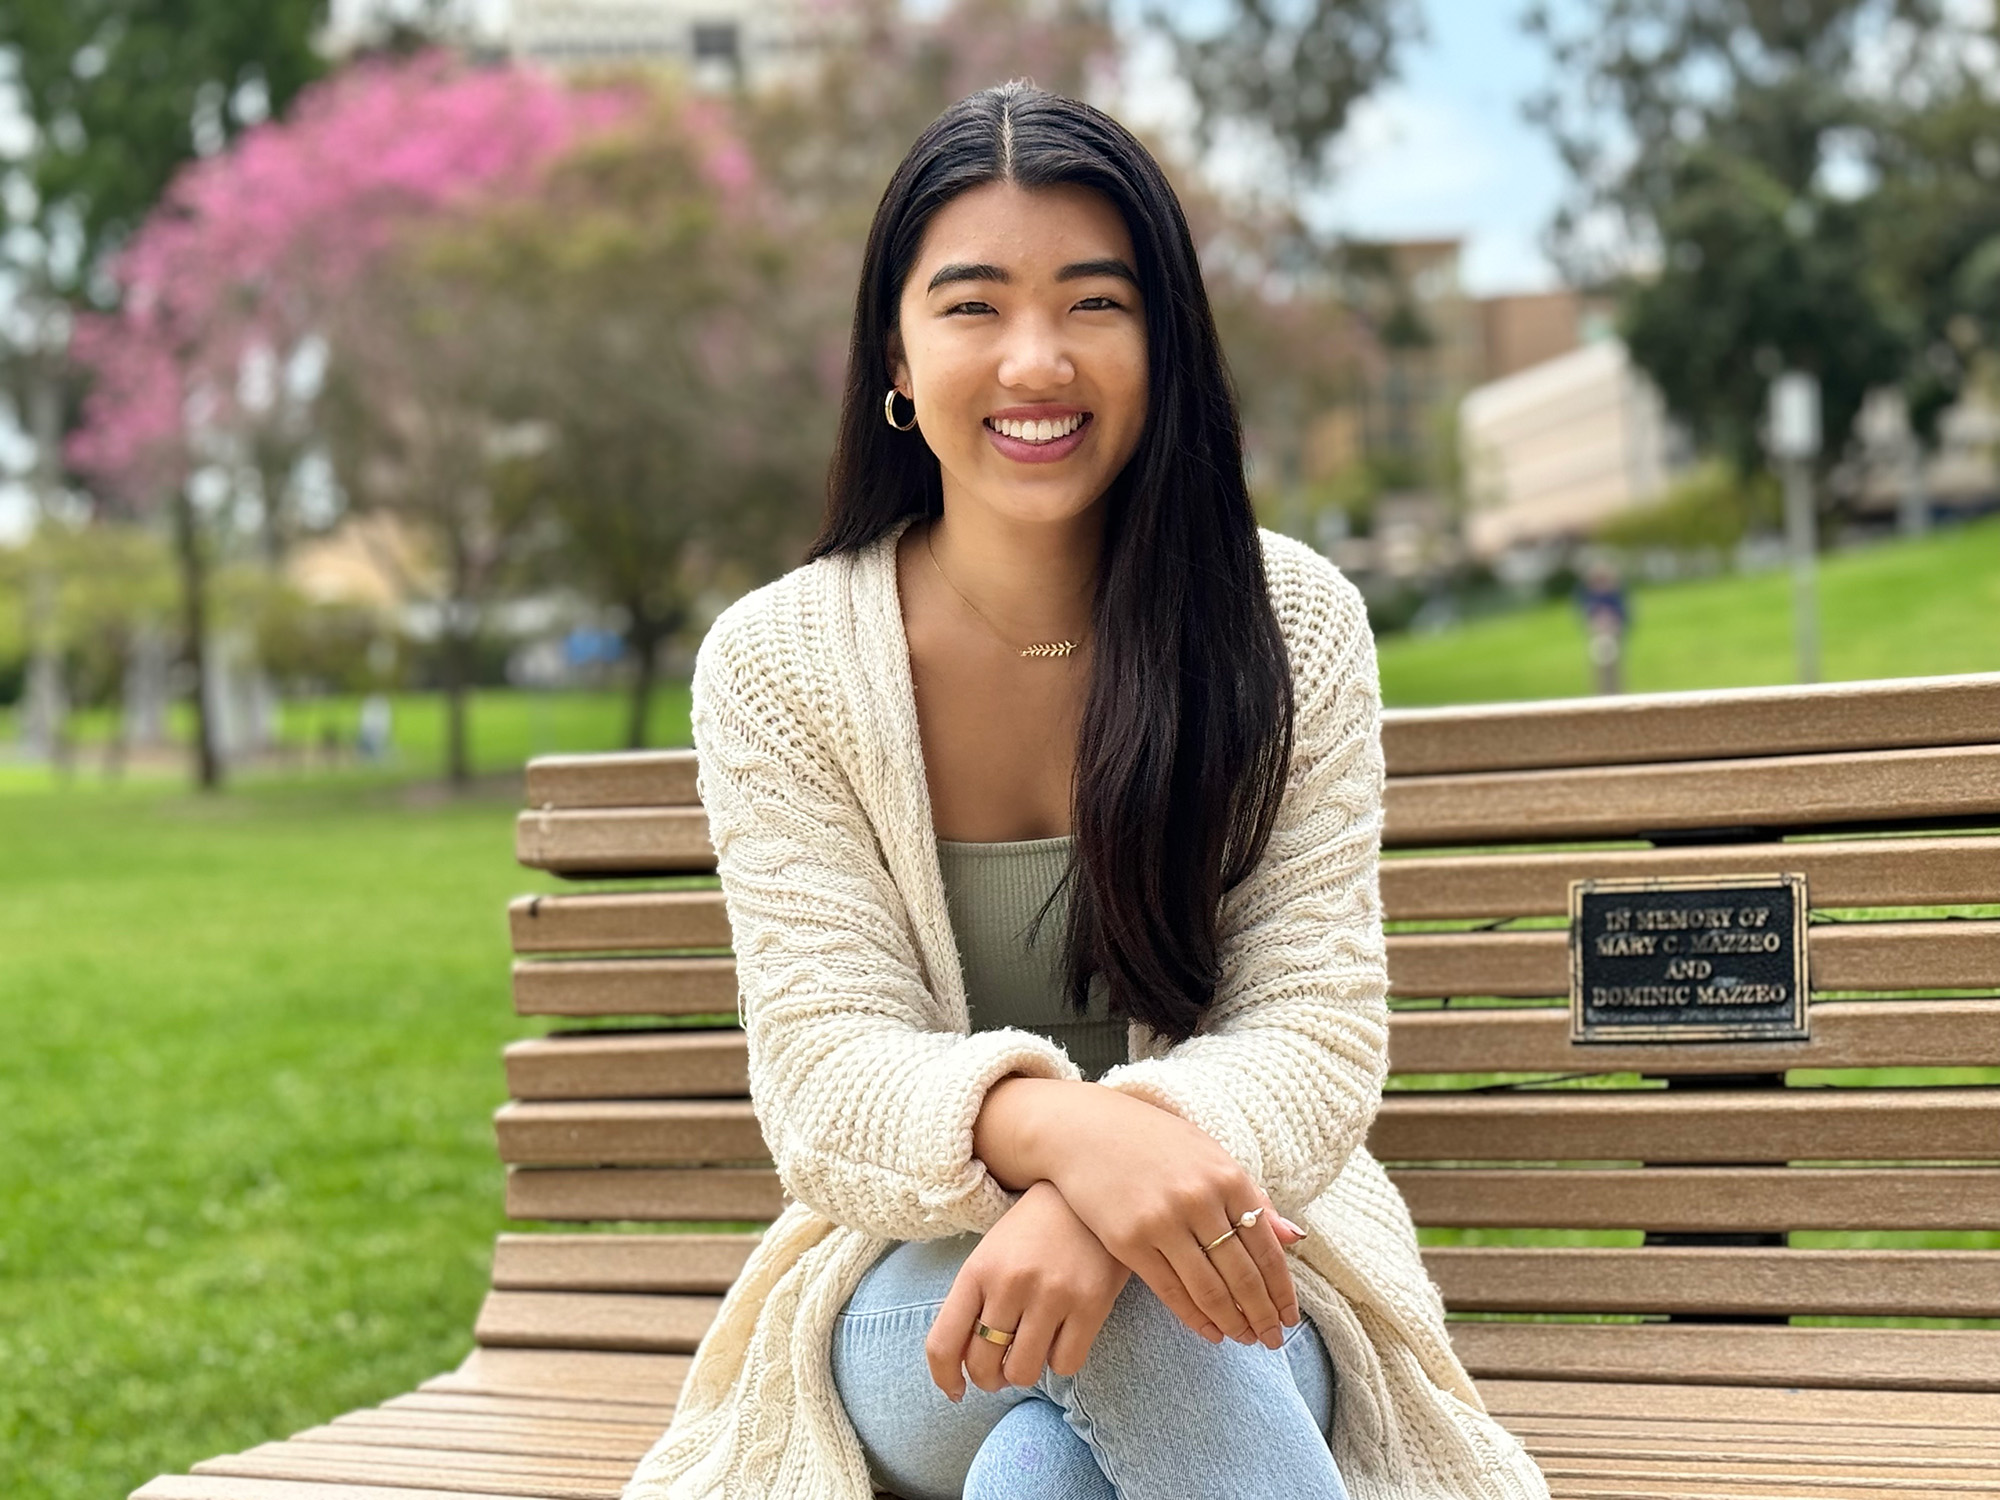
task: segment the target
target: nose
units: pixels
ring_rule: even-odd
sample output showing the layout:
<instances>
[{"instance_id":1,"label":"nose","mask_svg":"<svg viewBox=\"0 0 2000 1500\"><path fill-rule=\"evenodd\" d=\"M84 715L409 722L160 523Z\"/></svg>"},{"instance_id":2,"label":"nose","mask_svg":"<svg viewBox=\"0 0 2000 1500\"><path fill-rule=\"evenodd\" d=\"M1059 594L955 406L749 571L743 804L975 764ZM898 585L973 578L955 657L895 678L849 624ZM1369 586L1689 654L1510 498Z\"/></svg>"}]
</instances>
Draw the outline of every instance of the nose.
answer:
<instances>
[{"instance_id":1,"label":"nose","mask_svg":"<svg viewBox=\"0 0 2000 1500\"><path fill-rule=\"evenodd\" d=\"M1030 315L1015 319L1003 343L997 375L1000 385L1011 390L1044 391L1069 384L1075 378L1075 368L1058 323L1043 316Z\"/></svg>"}]
</instances>

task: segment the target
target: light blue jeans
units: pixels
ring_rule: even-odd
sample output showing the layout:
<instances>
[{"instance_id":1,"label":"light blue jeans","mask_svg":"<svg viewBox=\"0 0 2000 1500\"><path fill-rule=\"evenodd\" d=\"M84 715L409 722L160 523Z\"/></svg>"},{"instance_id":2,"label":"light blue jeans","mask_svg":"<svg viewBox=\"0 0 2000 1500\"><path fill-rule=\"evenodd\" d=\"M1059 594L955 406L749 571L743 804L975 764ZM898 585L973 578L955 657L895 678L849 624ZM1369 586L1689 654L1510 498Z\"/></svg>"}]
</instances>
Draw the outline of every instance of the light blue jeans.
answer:
<instances>
[{"instance_id":1,"label":"light blue jeans","mask_svg":"<svg viewBox=\"0 0 2000 1500\"><path fill-rule=\"evenodd\" d=\"M899 1243L869 1269L837 1319L830 1355L836 1388L863 1446L875 1486L907 1500L1225 1500L1281 1495L1290 1500L1347 1500L1329 1449L1335 1376L1328 1353L1308 1318L1285 1330L1282 1350L1227 1341L1212 1345L1183 1324L1136 1275L1127 1282L1078 1375L1066 1378L1046 1370L1035 1386L988 1393L970 1384L955 1405L932 1383L924 1353L925 1336L977 1235Z\"/></svg>"}]
</instances>

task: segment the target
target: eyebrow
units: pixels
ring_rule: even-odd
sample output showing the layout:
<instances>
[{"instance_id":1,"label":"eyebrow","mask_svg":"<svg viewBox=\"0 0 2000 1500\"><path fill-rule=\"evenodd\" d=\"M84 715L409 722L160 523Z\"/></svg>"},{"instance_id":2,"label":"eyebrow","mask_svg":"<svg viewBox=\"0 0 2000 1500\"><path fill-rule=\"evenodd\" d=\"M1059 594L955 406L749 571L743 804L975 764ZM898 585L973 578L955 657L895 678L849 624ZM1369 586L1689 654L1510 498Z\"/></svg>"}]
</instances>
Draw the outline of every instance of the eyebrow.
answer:
<instances>
[{"instance_id":1,"label":"eyebrow","mask_svg":"<svg viewBox=\"0 0 2000 1500\"><path fill-rule=\"evenodd\" d=\"M1013 281L1010 273L1002 267L989 263L951 263L940 268L931 279L927 287L927 294L952 283L987 281L1007 284ZM1060 282L1103 276L1118 277L1138 288L1137 275L1126 262L1116 256L1067 264L1058 270L1055 279Z\"/></svg>"}]
</instances>

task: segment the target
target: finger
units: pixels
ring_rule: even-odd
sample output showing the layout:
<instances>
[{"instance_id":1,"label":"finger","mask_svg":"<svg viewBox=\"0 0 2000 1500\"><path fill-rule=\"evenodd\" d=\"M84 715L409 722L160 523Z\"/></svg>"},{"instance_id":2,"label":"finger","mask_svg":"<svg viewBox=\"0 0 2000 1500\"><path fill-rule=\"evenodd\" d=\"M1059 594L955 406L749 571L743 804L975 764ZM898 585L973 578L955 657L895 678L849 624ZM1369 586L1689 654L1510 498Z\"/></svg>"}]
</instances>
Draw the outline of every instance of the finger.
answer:
<instances>
[{"instance_id":1,"label":"finger","mask_svg":"<svg viewBox=\"0 0 2000 1500\"><path fill-rule=\"evenodd\" d=\"M1276 1349L1282 1346L1282 1325L1277 1305L1273 1301L1262 1269L1244 1240L1246 1236L1255 1235L1276 1248L1261 1220L1248 1229L1241 1230L1208 1253L1208 1259L1228 1288L1230 1294L1248 1322L1253 1336L1269 1348Z\"/></svg>"},{"instance_id":2,"label":"finger","mask_svg":"<svg viewBox=\"0 0 2000 1500\"><path fill-rule=\"evenodd\" d=\"M1167 1257L1195 1305L1227 1336L1241 1342L1254 1342L1251 1326L1226 1283L1202 1248L1202 1243L1191 1238L1165 1249ZM1208 1235L1209 1240L1222 1231L1217 1230Z\"/></svg>"},{"instance_id":3,"label":"finger","mask_svg":"<svg viewBox=\"0 0 2000 1500\"><path fill-rule=\"evenodd\" d=\"M985 1295L978 1281L961 1270L934 1320L925 1340L925 1357L933 1381L948 1398L956 1403L965 1391L963 1365L976 1313Z\"/></svg>"},{"instance_id":4,"label":"finger","mask_svg":"<svg viewBox=\"0 0 2000 1500\"><path fill-rule=\"evenodd\" d=\"M976 1330L967 1347L964 1365L967 1378L982 1391L996 1392L1008 1384L1001 1364L1011 1345L1002 1345L977 1334ZM997 1331L1018 1333L1024 1309L1004 1295L989 1291L977 1319Z\"/></svg>"},{"instance_id":5,"label":"finger","mask_svg":"<svg viewBox=\"0 0 2000 1500\"><path fill-rule=\"evenodd\" d=\"M1024 1388L1034 1385L1039 1380L1048 1361L1050 1349L1058 1333L1059 1319L1052 1313L1039 1306L1031 1306L1024 1314L1013 1342L1002 1353L1001 1368L1004 1380L1010 1385Z\"/></svg>"},{"instance_id":6,"label":"finger","mask_svg":"<svg viewBox=\"0 0 2000 1500\"><path fill-rule=\"evenodd\" d=\"M1142 1257L1142 1265L1134 1271L1169 1310L1192 1330L1211 1343L1219 1343L1224 1336L1221 1330L1193 1301L1176 1270L1163 1254L1153 1249Z\"/></svg>"},{"instance_id":7,"label":"finger","mask_svg":"<svg viewBox=\"0 0 2000 1500\"><path fill-rule=\"evenodd\" d=\"M1245 1249L1255 1265L1281 1321L1287 1326L1296 1326L1301 1316L1294 1283L1285 1251L1288 1240L1284 1235L1284 1222L1269 1211L1250 1231L1238 1231Z\"/></svg>"}]
</instances>

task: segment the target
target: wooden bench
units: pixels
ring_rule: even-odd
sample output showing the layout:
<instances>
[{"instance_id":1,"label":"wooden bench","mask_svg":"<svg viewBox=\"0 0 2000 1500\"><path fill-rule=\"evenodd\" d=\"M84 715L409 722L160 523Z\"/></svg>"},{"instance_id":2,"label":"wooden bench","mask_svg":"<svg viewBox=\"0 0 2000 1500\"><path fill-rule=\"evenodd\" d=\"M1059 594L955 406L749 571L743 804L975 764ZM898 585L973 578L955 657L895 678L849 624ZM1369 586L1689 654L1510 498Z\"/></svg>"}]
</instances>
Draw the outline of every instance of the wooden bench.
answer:
<instances>
[{"instance_id":1,"label":"wooden bench","mask_svg":"<svg viewBox=\"0 0 2000 1500\"><path fill-rule=\"evenodd\" d=\"M1452 1311L1455 1343L1493 1412L1528 1444L1561 1497L1955 1497L2000 1494L2000 677L1993 676L1390 713L1383 890L1391 931L1393 1081L1369 1140L1428 1234L1425 1261ZM506 1050L511 1102L496 1120L510 1216L523 1221L618 1224L625 1232L503 1234L470 1357L413 1394L141 1488L143 1500L420 1500L440 1492L609 1498L667 1421L690 1352L781 1195L751 1111L724 915L688 752L541 759L530 764L517 852L532 867L611 885L512 904L515 1003L558 1029ZM1810 881L1810 1041L1572 1044L1568 1033L1566 910L1572 878L1802 871ZM1899 1069L1858 1084L1844 1069Z\"/></svg>"}]
</instances>

